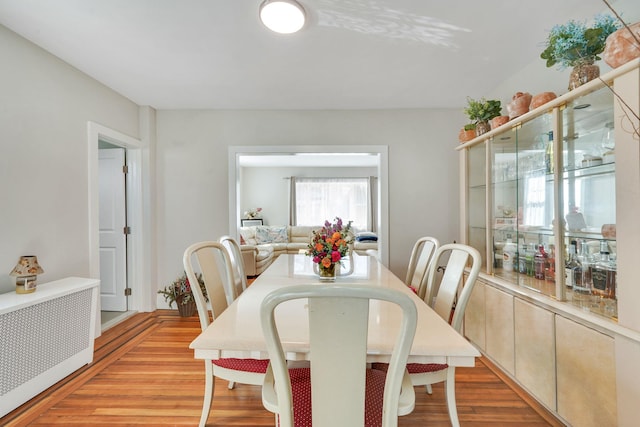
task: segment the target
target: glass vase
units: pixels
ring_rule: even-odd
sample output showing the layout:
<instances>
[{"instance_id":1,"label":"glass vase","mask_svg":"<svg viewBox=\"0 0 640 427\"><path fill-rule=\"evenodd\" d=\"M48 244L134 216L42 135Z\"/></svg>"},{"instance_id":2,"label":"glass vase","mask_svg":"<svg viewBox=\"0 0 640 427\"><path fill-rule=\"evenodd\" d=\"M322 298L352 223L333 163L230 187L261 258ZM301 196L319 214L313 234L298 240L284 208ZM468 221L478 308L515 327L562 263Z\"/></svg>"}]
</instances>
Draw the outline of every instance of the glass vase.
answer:
<instances>
[{"instance_id":1,"label":"glass vase","mask_svg":"<svg viewBox=\"0 0 640 427\"><path fill-rule=\"evenodd\" d=\"M320 281L325 282L334 282L336 277L336 264L333 263L326 267L321 264L318 265L318 272L320 280Z\"/></svg>"},{"instance_id":2,"label":"glass vase","mask_svg":"<svg viewBox=\"0 0 640 427\"><path fill-rule=\"evenodd\" d=\"M593 62L584 62L578 64L574 66L570 75L568 90L572 90L586 83L599 77L600 73L599 66L594 64Z\"/></svg>"}]
</instances>

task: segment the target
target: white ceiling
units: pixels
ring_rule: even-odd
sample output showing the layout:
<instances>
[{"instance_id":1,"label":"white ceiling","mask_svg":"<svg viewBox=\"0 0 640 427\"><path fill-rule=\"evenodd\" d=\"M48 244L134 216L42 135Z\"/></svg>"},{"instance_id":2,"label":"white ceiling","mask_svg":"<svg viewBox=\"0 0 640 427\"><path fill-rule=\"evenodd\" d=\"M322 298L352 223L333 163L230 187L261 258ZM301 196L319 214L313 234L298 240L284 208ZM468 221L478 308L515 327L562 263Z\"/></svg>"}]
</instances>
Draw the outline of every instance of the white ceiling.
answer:
<instances>
[{"instance_id":1,"label":"white ceiling","mask_svg":"<svg viewBox=\"0 0 640 427\"><path fill-rule=\"evenodd\" d=\"M309 21L302 31L293 35L280 35L263 28L258 19L259 0L0 0L0 23L140 105L149 105L158 109L367 109L390 108L459 108L467 96L480 97L491 91L503 80L537 59L549 29L572 18L588 20L606 8L601 0L300 0L306 9Z\"/></svg>"}]
</instances>

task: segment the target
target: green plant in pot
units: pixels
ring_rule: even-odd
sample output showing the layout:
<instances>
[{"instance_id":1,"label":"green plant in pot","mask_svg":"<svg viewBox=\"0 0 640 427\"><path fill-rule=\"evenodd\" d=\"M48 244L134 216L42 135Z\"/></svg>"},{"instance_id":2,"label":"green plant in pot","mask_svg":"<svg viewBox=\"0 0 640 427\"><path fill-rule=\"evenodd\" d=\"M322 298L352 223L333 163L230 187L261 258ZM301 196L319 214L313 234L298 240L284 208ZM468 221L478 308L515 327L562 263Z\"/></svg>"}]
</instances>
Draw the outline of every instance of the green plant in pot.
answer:
<instances>
[{"instance_id":1,"label":"green plant in pot","mask_svg":"<svg viewBox=\"0 0 640 427\"><path fill-rule=\"evenodd\" d=\"M458 137L459 138L459 142L463 143L469 141L473 139L477 136L476 133L476 125L475 123L471 123L466 125L460 130Z\"/></svg>"},{"instance_id":2,"label":"green plant in pot","mask_svg":"<svg viewBox=\"0 0 640 427\"><path fill-rule=\"evenodd\" d=\"M570 78L569 91L589 81L599 77L599 67L593 63L602 58L598 55L604 51L607 37L621 27L620 23L613 17L609 15L596 15L593 25L589 26L584 22L571 20L564 24L554 26L550 31L545 43L546 47L539 57L546 61L546 66L551 67L557 64L561 70L572 66L573 68Z\"/></svg>"},{"instance_id":3,"label":"green plant in pot","mask_svg":"<svg viewBox=\"0 0 640 427\"><path fill-rule=\"evenodd\" d=\"M181 316L186 317L193 315L196 310L195 300L193 296L190 284L185 272L164 289L158 290L158 294L162 294L170 308L175 301ZM204 296L207 302L208 298L204 282L200 273L196 274L200 288Z\"/></svg>"},{"instance_id":4,"label":"green plant in pot","mask_svg":"<svg viewBox=\"0 0 640 427\"><path fill-rule=\"evenodd\" d=\"M490 130L489 121L490 120L501 115L502 108L500 100L486 100L484 97L479 100L475 100L467 96L467 106L464 110L464 112L476 127L476 134L480 135Z\"/></svg>"}]
</instances>

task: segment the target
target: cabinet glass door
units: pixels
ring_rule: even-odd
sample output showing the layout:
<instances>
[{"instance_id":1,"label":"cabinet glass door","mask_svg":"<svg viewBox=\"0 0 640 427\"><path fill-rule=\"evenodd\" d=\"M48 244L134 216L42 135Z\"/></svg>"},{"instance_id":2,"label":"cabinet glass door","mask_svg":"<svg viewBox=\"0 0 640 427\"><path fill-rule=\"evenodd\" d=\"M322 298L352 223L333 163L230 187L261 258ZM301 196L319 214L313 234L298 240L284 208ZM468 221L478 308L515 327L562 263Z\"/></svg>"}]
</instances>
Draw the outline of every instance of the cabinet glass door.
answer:
<instances>
[{"instance_id":1,"label":"cabinet glass door","mask_svg":"<svg viewBox=\"0 0 640 427\"><path fill-rule=\"evenodd\" d=\"M615 152L613 105L614 99L610 90L604 88L569 102L563 112L563 153L564 169L562 174L564 201L562 208L565 221L565 244L568 249L567 260L569 265L565 272L568 300L584 309L612 317L617 316L616 289L616 244Z\"/></svg>"},{"instance_id":2,"label":"cabinet glass door","mask_svg":"<svg viewBox=\"0 0 640 427\"><path fill-rule=\"evenodd\" d=\"M523 124L514 131L507 131L495 137L491 144L492 178L492 223L491 236L493 248L493 271L496 276L549 295L555 295L555 253L553 233L553 134L550 114L546 114Z\"/></svg>"},{"instance_id":3,"label":"cabinet glass door","mask_svg":"<svg viewBox=\"0 0 640 427\"><path fill-rule=\"evenodd\" d=\"M468 187L468 228L467 233L469 245L477 249L480 253L482 257L483 270L486 270L487 263L486 244L486 144L478 144L468 149L468 156L467 160L468 170Z\"/></svg>"}]
</instances>

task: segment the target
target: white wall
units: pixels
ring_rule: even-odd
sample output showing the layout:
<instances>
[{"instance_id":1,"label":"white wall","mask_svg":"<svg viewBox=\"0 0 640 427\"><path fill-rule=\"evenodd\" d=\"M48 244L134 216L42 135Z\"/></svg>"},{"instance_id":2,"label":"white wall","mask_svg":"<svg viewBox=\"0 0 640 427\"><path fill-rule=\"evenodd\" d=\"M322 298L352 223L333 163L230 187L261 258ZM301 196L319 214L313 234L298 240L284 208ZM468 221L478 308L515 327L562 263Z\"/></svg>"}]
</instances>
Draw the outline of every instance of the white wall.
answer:
<instances>
[{"instance_id":1,"label":"white wall","mask_svg":"<svg viewBox=\"0 0 640 427\"><path fill-rule=\"evenodd\" d=\"M370 110L366 111L157 111L158 205L158 285L163 287L182 271L181 259L184 249L194 241L217 238L228 232L228 180L227 146L276 145L307 145L326 146L329 152L332 145L389 145L390 267L396 275L404 276L411 248L417 238L424 235L433 235L446 243L458 238L458 168L456 147L458 130L464 119L458 110Z\"/></svg>"},{"instance_id":2,"label":"white wall","mask_svg":"<svg viewBox=\"0 0 640 427\"><path fill-rule=\"evenodd\" d=\"M132 136L138 135L138 106L0 25L0 95L0 234L0 293L13 290L13 279L8 275L21 255L36 254L45 272L38 279L42 283L70 276L89 276L87 157L87 121L93 121Z\"/></svg>"}]
</instances>

